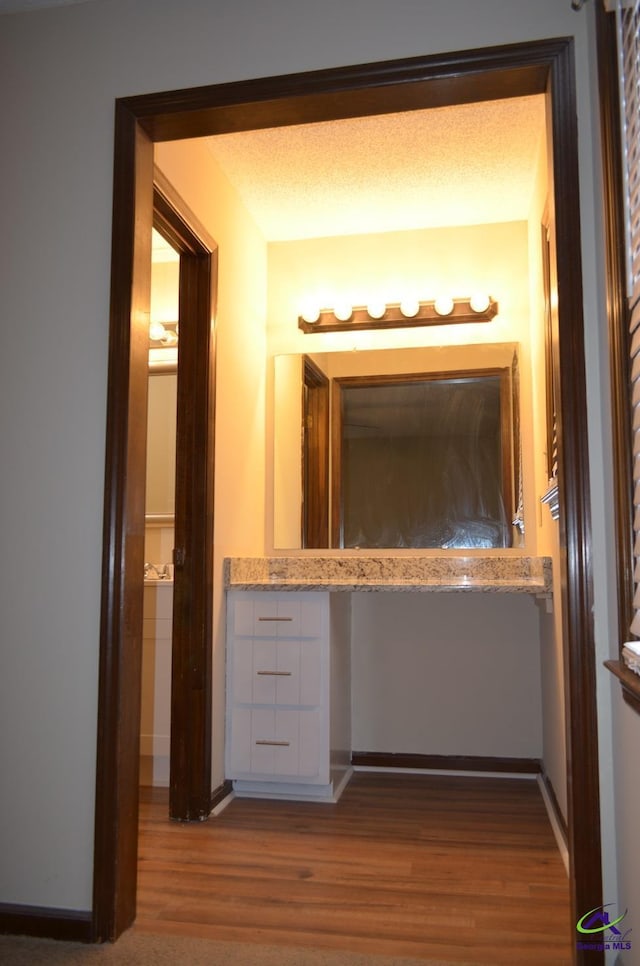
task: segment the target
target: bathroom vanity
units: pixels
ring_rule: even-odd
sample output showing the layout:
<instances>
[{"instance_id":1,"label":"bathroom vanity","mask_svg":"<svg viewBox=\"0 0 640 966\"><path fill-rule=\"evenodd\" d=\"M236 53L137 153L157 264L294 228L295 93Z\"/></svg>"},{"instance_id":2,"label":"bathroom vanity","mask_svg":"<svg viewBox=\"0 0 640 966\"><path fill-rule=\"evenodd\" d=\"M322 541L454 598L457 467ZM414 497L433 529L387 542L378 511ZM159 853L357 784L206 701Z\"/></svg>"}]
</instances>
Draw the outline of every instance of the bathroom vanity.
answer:
<instances>
[{"instance_id":1,"label":"bathroom vanity","mask_svg":"<svg viewBox=\"0 0 640 966\"><path fill-rule=\"evenodd\" d=\"M265 593L259 590L231 590L227 597L227 777L232 779L238 795L336 801L350 774L350 675L349 604L347 597L325 592Z\"/></svg>"},{"instance_id":2,"label":"bathroom vanity","mask_svg":"<svg viewBox=\"0 0 640 966\"><path fill-rule=\"evenodd\" d=\"M474 555L359 555L232 558L225 560L225 583L227 590L227 698L226 777L232 780L237 795L335 801L349 778L351 754L351 595L359 592L527 594L550 602L552 590L551 560L512 553Z\"/></svg>"}]
</instances>

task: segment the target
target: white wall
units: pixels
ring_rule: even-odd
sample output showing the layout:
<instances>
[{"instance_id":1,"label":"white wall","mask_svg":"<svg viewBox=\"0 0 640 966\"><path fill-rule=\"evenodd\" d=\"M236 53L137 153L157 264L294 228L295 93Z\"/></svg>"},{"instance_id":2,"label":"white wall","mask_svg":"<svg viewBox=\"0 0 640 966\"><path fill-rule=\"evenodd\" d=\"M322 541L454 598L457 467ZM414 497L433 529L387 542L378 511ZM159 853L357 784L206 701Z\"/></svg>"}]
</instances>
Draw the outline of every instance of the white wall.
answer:
<instances>
[{"instance_id":1,"label":"white wall","mask_svg":"<svg viewBox=\"0 0 640 966\"><path fill-rule=\"evenodd\" d=\"M352 738L354 751L492 757L541 758L542 750L538 606L528 595L500 594L360 593L352 596Z\"/></svg>"},{"instance_id":2,"label":"white wall","mask_svg":"<svg viewBox=\"0 0 640 966\"><path fill-rule=\"evenodd\" d=\"M0 105L0 128L3 132L0 190L6 232L0 270L0 316L3 321L0 421L3 459L3 578L0 583L3 656L1 715L3 796L0 901L85 910L91 907L103 477L107 359L114 98L122 96L320 68L575 34L579 126L589 410L594 518L606 520L606 415L602 417L601 291L596 270L593 105L586 31L590 5L578 15L560 0L396 0L326 0L321 4L287 0L240 0L224 6L201 0L95 0L89 3L1 18L0 79L5 96ZM599 652L609 650L609 554L604 525L594 528L593 556L598 586L595 615ZM601 697L600 716L607 716L606 697ZM236 391L222 378L221 393ZM242 472L240 455L230 465Z\"/></svg>"}]
</instances>

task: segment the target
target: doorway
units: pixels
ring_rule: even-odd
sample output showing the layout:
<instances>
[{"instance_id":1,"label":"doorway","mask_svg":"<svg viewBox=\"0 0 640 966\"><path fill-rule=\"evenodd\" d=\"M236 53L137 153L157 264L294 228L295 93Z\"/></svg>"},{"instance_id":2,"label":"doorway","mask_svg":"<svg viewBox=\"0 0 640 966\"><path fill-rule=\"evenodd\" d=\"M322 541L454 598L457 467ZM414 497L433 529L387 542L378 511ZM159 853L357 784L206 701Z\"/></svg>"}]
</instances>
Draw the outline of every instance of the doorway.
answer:
<instances>
[{"instance_id":1,"label":"doorway","mask_svg":"<svg viewBox=\"0 0 640 966\"><path fill-rule=\"evenodd\" d=\"M567 709L569 845L573 912L597 906L601 900L598 782L590 559L587 442L581 415L586 407L580 249L575 89L572 41L560 40L384 63L118 100L117 104L109 406L99 737L99 779L96 836L94 928L96 939L116 938L135 918L136 829L126 806L132 771L130 744L135 748L136 718L130 714L139 699L139 673L128 652L140 626L139 587L142 581L142 561L137 569L135 536L141 521L134 480L144 472L135 448L140 428L128 416L139 387L143 358L138 346L145 299L146 236L153 219L148 190L153 180L153 142L259 128L546 93L553 140L559 319L558 340L559 392L558 426L563 598Z\"/></svg>"}]
</instances>

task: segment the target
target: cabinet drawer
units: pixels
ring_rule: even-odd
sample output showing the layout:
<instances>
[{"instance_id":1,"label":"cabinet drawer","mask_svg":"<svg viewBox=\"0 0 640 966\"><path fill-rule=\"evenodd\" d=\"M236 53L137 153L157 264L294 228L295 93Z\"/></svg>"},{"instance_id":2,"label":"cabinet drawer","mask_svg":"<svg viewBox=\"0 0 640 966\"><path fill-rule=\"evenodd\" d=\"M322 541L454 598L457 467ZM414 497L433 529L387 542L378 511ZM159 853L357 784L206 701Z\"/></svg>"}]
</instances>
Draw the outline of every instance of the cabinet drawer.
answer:
<instances>
[{"instance_id":1,"label":"cabinet drawer","mask_svg":"<svg viewBox=\"0 0 640 966\"><path fill-rule=\"evenodd\" d=\"M234 708L231 719L232 735L230 762L231 778L249 775L314 778L319 775L320 767L321 732L322 719L319 710L291 710L244 708Z\"/></svg>"},{"instance_id":2,"label":"cabinet drawer","mask_svg":"<svg viewBox=\"0 0 640 966\"><path fill-rule=\"evenodd\" d=\"M269 640L249 638L236 640L233 650L232 699L235 703L276 705L291 705L312 706L321 704L322 692L322 651L321 642L317 640Z\"/></svg>"},{"instance_id":3,"label":"cabinet drawer","mask_svg":"<svg viewBox=\"0 0 640 966\"><path fill-rule=\"evenodd\" d=\"M277 595L269 592L247 597L238 597L232 601L231 627L234 635L241 637L275 637L279 638L320 637L322 632L322 606L319 600L301 600L292 594Z\"/></svg>"}]
</instances>

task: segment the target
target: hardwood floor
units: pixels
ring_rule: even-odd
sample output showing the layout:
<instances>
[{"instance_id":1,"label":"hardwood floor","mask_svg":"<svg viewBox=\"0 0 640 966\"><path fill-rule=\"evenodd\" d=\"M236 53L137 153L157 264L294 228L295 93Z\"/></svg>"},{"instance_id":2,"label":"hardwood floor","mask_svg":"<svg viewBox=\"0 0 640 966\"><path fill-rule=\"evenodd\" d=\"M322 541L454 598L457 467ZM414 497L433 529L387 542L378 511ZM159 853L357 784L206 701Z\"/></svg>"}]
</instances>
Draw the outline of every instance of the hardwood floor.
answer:
<instances>
[{"instance_id":1,"label":"hardwood floor","mask_svg":"<svg viewBox=\"0 0 640 966\"><path fill-rule=\"evenodd\" d=\"M442 960L453 963L532 966L571 963L568 881L536 782L529 780L387 774L357 772L337 805L235 799L221 815L204 823L183 825L168 822L165 790L150 790L141 798L137 929L219 939Z\"/></svg>"}]
</instances>

